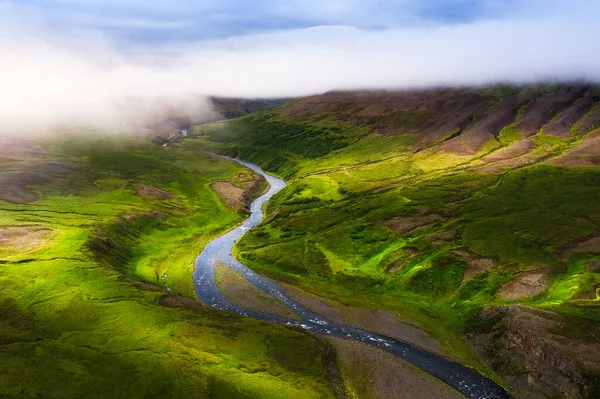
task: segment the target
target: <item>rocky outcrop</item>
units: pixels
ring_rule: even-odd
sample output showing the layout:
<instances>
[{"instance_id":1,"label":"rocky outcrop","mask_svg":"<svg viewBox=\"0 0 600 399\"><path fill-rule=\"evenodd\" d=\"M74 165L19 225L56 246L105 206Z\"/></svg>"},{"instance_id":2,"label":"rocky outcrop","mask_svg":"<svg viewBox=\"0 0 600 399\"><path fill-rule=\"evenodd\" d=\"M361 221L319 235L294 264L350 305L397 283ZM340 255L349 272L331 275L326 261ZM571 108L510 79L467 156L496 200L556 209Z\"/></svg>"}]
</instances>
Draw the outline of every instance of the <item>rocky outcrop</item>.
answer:
<instances>
[{"instance_id":1,"label":"rocky outcrop","mask_svg":"<svg viewBox=\"0 0 600 399\"><path fill-rule=\"evenodd\" d=\"M464 249L453 251L454 254L460 257L466 261L468 265L463 274L463 279L461 285L470 280L478 274L483 273L497 266L498 262L494 259L490 258L484 258L480 257L473 253L469 251Z\"/></svg>"},{"instance_id":2,"label":"rocky outcrop","mask_svg":"<svg viewBox=\"0 0 600 399\"><path fill-rule=\"evenodd\" d=\"M600 327L597 323L584 319L519 305L485 308L472 318L469 328L469 336L476 349L487 361L493 370L500 374L511 386L511 390L517 398L597 398L600 391Z\"/></svg>"},{"instance_id":3,"label":"rocky outcrop","mask_svg":"<svg viewBox=\"0 0 600 399\"><path fill-rule=\"evenodd\" d=\"M546 277L543 273L532 273L530 274L525 274L517 277L511 280L502 288L498 294L503 298L509 300L516 300L534 297L540 294L546 290L548 285Z\"/></svg>"},{"instance_id":4,"label":"rocky outcrop","mask_svg":"<svg viewBox=\"0 0 600 399\"><path fill-rule=\"evenodd\" d=\"M257 174L253 174L249 177L242 173L237 178L227 181L217 182L211 185L225 204L236 211L248 213L251 202L263 193L268 185L265 179L261 176Z\"/></svg>"}]
</instances>

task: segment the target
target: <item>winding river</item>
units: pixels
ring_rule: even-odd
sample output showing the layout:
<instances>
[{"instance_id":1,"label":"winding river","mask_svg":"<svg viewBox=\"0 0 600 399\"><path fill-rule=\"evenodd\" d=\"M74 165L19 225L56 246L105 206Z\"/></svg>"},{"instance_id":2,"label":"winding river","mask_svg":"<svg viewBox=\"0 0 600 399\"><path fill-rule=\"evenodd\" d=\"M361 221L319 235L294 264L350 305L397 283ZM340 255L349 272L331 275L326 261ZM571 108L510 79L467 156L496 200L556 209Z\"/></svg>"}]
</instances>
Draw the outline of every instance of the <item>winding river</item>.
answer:
<instances>
[{"instance_id":1,"label":"winding river","mask_svg":"<svg viewBox=\"0 0 600 399\"><path fill-rule=\"evenodd\" d=\"M232 249L236 241L250 229L260 223L263 217L263 205L274 195L286 187L286 183L282 180L266 173L255 165L236 159L228 158L264 176L270 185L269 190L251 204L249 217L237 227L210 242L196 259L194 277L197 296L199 300L213 307L254 318L304 329L312 333L333 336L362 342L389 352L414 365L425 372L446 383L469 398L489 399L512 398L505 390L493 381L483 376L473 369L451 361L402 341L355 327L334 322L314 312L286 296L279 284L252 271L232 256ZM216 284L214 268L216 262L220 262L228 266L256 287L280 300L293 310L301 320L299 321L246 308L226 296Z\"/></svg>"}]
</instances>

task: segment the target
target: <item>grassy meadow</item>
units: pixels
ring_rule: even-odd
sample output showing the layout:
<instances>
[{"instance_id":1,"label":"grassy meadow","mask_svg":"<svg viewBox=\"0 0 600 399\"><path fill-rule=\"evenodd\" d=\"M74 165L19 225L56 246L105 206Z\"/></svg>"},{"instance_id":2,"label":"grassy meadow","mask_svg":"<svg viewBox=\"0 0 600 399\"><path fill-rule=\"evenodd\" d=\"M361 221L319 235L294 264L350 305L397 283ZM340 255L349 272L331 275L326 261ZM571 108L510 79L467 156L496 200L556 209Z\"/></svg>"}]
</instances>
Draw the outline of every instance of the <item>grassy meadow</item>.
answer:
<instances>
[{"instance_id":1,"label":"grassy meadow","mask_svg":"<svg viewBox=\"0 0 600 399\"><path fill-rule=\"evenodd\" d=\"M518 304L560 315L559 339L578 337L577 343L597 343L593 332L600 321L600 189L597 140L600 117L594 120L598 106L576 120L560 117L559 107L568 107L569 89L552 88L541 90L480 90L485 102L471 92L422 94L423 105L444 95L447 101L466 97L483 108L468 119L477 129L419 131L431 118L445 120L455 112L399 110L359 94L354 101L367 104L359 113L341 94L292 101L278 108L227 121L192 127L186 140L176 139L166 149L141 138L95 134L60 135L36 140L42 155L24 161L0 152L0 186L4 174L34 181L24 185L26 201L0 201L0 397L85 397L328 398L336 391L326 370L328 349L305 333L205 308L194 301L193 260L208 241L236 225L246 216L226 205L211 185L225 181L238 190L253 182L249 171L214 154L237 156L287 180L289 186L267 203L265 220L236 243L234 254L248 266L269 277L352 307L386 310L415 321L453 357L508 386L507 378L528 377L528 368L503 352L491 359L477 350L469 336L475 331L488 331L497 325L480 317L486 309ZM598 368L577 368L577 388L589 394L599 387ZM237 286L230 292L259 307L274 306L267 299L256 297L248 287ZM58 167L70 172L35 183L30 171ZM540 119L548 126L569 119L567 136L545 127L532 128ZM505 100L516 93L527 106L512 110ZM235 277L218 271L220 285L235 284ZM586 149L579 157L563 158L579 147ZM600 102L595 90L582 99ZM509 122L505 112L516 114Z\"/></svg>"},{"instance_id":2,"label":"grassy meadow","mask_svg":"<svg viewBox=\"0 0 600 399\"><path fill-rule=\"evenodd\" d=\"M306 334L199 306L194 297L192 275L194 258L209 240L240 222L245 216L228 208L209 186L216 181L236 181L249 172L236 164L182 145L164 148L138 138L81 134L39 139L37 143L45 152L37 162L67 163L73 172L57 179L29 186L38 199L28 203L0 202L0 393L0 397L109 398L230 398L234 397L287 398L327 398L333 395L322 366L322 348L318 342ZM7 157L2 166L18 169L20 160Z\"/></svg>"},{"instance_id":3,"label":"grassy meadow","mask_svg":"<svg viewBox=\"0 0 600 399\"><path fill-rule=\"evenodd\" d=\"M277 110L222 123L202 126L195 131L197 145L209 146L215 151L239 156L287 179L290 185L269 202L265 221L242 238L235 248L236 255L247 265L271 277L350 305L391 310L419 321L422 327L439 339L453 355L467 363L486 370L464 337L469 322L482 306L521 303L555 311L574 318L600 321L599 297L593 292L600 286L600 273L588 265L600 259L594 252L568 250L578 242L593 236L599 230L600 210L591 204L600 203L600 171L597 167L556 165L548 161L581 144L584 135L566 139L540 134L529 138L534 147L523 165L509 166L500 172L486 172L483 157L524 139L513 124L504 128L497 139L492 138L474 156L441 151L437 143L416 152L413 145L419 138L416 134L393 135L371 134L369 125L353 126L326 114L292 118ZM540 293L518 298L503 295L502 288L522 274L542 273L546 286Z\"/></svg>"}]
</instances>

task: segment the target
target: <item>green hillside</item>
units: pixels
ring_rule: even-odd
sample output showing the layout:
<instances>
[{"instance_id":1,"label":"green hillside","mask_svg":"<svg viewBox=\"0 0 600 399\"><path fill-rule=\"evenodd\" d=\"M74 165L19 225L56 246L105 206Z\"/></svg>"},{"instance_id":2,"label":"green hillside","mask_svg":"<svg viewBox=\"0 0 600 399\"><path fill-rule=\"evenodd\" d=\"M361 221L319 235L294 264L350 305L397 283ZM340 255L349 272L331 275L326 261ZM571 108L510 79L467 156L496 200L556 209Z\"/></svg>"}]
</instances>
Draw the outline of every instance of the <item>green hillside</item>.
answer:
<instances>
[{"instance_id":1,"label":"green hillside","mask_svg":"<svg viewBox=\"0 0 600 399\"><path fill-rule=\"evenodd\" d=\"M497 339L511 333L513 311L551 310L544 319L559 317L564 330L548 340L570 340L578 326L590 326L583 334L591 352L598 356L600 310L598 292L600 285L600 173L600 100L598 88L584 85L559 85L521 88L452 89L406 92L333 92L290 102L279 108L228 122L198 127L196 134L206 147L256 163L288 180L290 186L269 202L267 219L238 243L235 253L245 264L273 278L350 305L391 310L414 319L445 344L454 355L467 361L474 358L473 346L497 372L515 381L542 366L545 361L529 357L538 343L520 348L496 347L478 342L478 335L496 328ZM585 396L597 391L600 373L598 362L564 348L564 358L574 361L576 372L565 371L567 378ZM487 320L484 316L493 308L506 305L499 318Z\"/></svg>"},{"instance_id":2,"label":"green hillside","mask_svg":"<svg viewBox=\"0 0 600 399\"><path fill-rule=\"evenodd\" d=\"M219 181L242 187L254 176L237 164L183 147L161 148L142 138L105 136L90 132L29 141L7 139L0 156L0 397L89 398L219 398L246 397L328 398L333 396L323 365L321 344L304 333L202 307L195 299L192 277L193 260L207 242L245 218L225 205L210 186Z\"/></svg>"}]
</instances>

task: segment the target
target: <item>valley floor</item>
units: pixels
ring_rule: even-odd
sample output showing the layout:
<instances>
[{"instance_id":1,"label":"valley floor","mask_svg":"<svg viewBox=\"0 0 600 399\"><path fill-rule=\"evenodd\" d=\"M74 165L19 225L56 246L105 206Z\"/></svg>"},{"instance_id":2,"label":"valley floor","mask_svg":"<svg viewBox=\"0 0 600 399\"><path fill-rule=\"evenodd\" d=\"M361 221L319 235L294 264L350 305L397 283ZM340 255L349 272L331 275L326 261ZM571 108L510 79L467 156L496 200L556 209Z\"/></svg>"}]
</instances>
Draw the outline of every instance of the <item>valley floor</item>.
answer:
<instances>
[{"instance_id":1,"label":"valley floor","mask_svg":"<svg viewBox=\"0 0 600 399\"><path fill-rule=\"evenodd\" d=\"M234 255L254 270L283 284L291 297L328 317L396 336L470 366L507 387L516 398L592 398L600 396L600 201L600 99L598 88L588 85L561 85L549 87L462 89L392 93L381 92L333 93L291 101L278 108L230 121L189 128L189 137L172 139L166 148L142 138L78 134L4 143L0 148L0 397L223 397L291 398L370 397L449 397L455 393L401 361L368 347L336 339L325 341L298 331L205 308L194 299L193 259L209 241L242 221L248 203L266 187L258 176L211 153L238 156L288 180L289 186L268 202L264 221L235 244ZM283 315L288 311L223 268L217 268L218 282L233 300L252 308Z\"/></svg>"}]
</instances>

